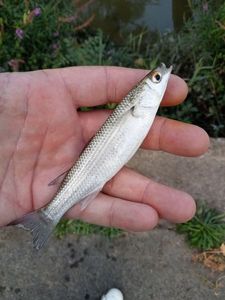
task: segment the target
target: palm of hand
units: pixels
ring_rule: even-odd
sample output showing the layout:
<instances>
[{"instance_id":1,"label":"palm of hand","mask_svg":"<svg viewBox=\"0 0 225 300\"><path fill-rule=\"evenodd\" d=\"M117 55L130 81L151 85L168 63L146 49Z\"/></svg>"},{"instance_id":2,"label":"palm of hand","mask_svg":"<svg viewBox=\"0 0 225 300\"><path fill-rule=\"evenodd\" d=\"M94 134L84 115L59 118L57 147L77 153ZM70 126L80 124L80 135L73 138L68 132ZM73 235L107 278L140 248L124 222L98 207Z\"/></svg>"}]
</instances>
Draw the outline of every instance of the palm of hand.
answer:
<instances>
[{"instance_id":1,"label":"palm of hand","mask_svg":"<svg viewBox=\"0 0 225 300\"><path fill-rule=\"evenodd\" d=\"M55 192L57 187L49 187L47 184L61 173L69 168L74 160L78 156L84 145L81 125L78 114L64 84L55 76L49 77L44 73L37 77L33 74L24 74L15 78L11 78L7 83L1 99L2 115L0 119L1 137L0 160L1 169L0 170L1 193L0 212L4 209L5 213L1 218L1 223L4 224L24 214L29 211L39 208L47 203L52 197Z\"/></svg>"},{"instance_id":2,"label":"palm of hand","mask_svg":"<svg viewBox=\"0 0 225 300\"><path fill-rule=\"evenodd\" d=\"M59 186L48 186L49 182L65 171L69 169L80 153L87 142L97 129L104 121L109 112L78 113L76 109L81 105L90 105L91 98L94 91L96 99L91 105L100 104L115 96L115 101L130 88L140 75L134 75L122 90L116 95L110 96L110 90L116 91L109 79L110 72L105 69L86 69L90 76L90 81L82 82L82 78L78 79L78 75L84 70L77 68L74 81L69 77L75 72L71 69L60 71L42 71L9 75L4 74L0 79L0 87L3 92L0 98L0 210L0 225L4 225L32 210L38 209L50 201ZM104 225L110 225L127 228L133 230L143 230L155 226L158 220L158 215L174 221L178 221L189 218L194 212L193 200L184 193L156 184L144 177L125 168L112 180L107 184L104 191L107 195L101 195L83 212L73 208L69 215L81 218L85 220ZM197 155L205 151L208 142L205 134L199 130L198 134L202 141L198 149L189 155ZM172 207L181 195L183 199L183 212L175 213L171 212ZM172 202L165 206L166 200L160 200L160 193L171 193ZM98 77L93 76L101 71L101 80L104 76L105 87L100 80L100 84L104 87L97 88ZM139 186L134 194L130 191L129 180L132 184L135 180ZM156 202L147 203L148 194L152 194L153 199L156 193ZM146 148L157 148L154 142L146 142ZM155 135L153 130L152 137L158 136L157 125L155 125ZM165 123L165 120L159 120L155 123ZM179 154L182 150L170 150ZM127 217L123 216L125 211L128 211ZM114 70L115 76L118 71Z\"/></svg>"}]
</instances>

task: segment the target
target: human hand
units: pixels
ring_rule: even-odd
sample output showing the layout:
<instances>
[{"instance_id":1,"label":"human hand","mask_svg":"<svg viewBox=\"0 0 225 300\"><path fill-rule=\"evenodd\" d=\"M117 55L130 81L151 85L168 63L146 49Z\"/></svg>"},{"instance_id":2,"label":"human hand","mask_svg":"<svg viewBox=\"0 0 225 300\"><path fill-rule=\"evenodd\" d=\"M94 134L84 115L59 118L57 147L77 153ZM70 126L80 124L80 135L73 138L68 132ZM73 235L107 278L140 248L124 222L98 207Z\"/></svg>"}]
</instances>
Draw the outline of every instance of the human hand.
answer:
<instances>
[{"instance_id":1,"label":"human hand","mask_svg":"<svg viewBox=\"0 0 225 300\"><path fill-rule=\"evenodd\" d=\"M51 181L59 175L70 168L84 147L99 127L103 124L110 112L106 110L83 112L76 111L80 106L94 106L110 102L119 102L135 84L145 75L148 71L113 67L74 67L69 68L21 73L4 73L0 74L0 182L0 226L5 225L29 212L37 209L47 204L53 197L59 186L47 186ZM82 211L76 205L67 213L67 217L81 219L88 222L108 226L113 226L135 231L149 230L157 224L160 217L175 222L183 222L192 217L195 211L195 203L191 196L185 193L157 183L125 167L118 174L105 185L103 192ZM161 150L179 155L190 156L198 156L207 150L209 141L207 134L199 127L157 116L149 134L142 145L144 149ZM183 101L187 93L187 87L184 81L173 74L169 81L162 105L177 105Z\"/></svg>"}]
</instances>

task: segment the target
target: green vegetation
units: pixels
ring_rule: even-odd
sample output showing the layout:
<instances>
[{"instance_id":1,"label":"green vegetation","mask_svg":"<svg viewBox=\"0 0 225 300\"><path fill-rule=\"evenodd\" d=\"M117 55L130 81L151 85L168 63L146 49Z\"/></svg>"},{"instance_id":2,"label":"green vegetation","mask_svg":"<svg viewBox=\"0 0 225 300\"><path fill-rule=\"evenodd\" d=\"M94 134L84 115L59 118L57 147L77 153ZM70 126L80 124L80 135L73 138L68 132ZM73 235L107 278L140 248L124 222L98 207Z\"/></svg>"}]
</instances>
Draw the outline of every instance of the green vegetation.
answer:
<instances>
[{"instance_id":1,"label":"green vegetation","mask_svg":"<svg viewBox=\"0 0 225 300\"><path fill-rule=\"evenodd\" d=\"M185 223L177 225L177 232L180 233L185 234L188 242L191 246L200 250L207 250L220 247L225 241L225 213L222 214L216 210L205 206L204 205L200 205L193 219Z\"/></svg>"},{"instance_id":2,"label":"green vegetation","mask_svg":"<svg viewBox=\"0 0 225 300\"><path fill-rule=\"evenodd\" d=\"M136 36L131 34L125 37L123 45L116 45L98 29L97 33L87 26L92 19L87 14L87 7L83 5L79 7L75 5L75 1L38 1L38 8L35 1L14 1L0 2L0 71L21 71L77 65L112 65L143 68L152 68L161 61L174 65L174 73L178 74L187 80L190 90L188 101L175 108L162 108L159 113L181 120L202 126L212 136L225 136L225 86L224 82L225 72L225 4L223 0L213 1L207 1L195 0L189 1L193 16L187 20L182 30L178 33L155 34L141 33Z\"/></svg>"},{"instance_id":3,"label":"green vegetation","mask_svg":"<svg viewBox=\"0 0 225 300\"><path fill-rule=\"evenodd\" d=\"M100 234L110 238L116 237L121 235L122 234L122 230L113 228L109 228L90 224L80 221L67 220L63 220L58 224L56 228L55 233L58 238L62 238L65 235L74 233L83 235L96 234Z\"/></svg>"},{"instance_id":4,"label":"green vegetation","mask_svg":"<svg viewBox=\"0 0 225 300\"><path fill-rule=\"evenodd\" d=\"M224 49L225 43L225 5L224 1L208 1L208 5L205 8L202 1L190 1L193 15L186 23L182 31L177 35L163 36L160 41L156 43L157 48L160 53L160 59L165 57L165 61L171 61L175 66L175 73L179 74L187 80L190 90L188 101L179 107L170 109L163 110L163 114L168 114L173 117L200 125L212 136L225 136L225 77L225 53Z\"/></svg>"},{"instance_id":5,"label":"green vegetation","mask_svg":"<svg viewBox=\"0 0 225 300\"><path fill-rule=\"evenodd\" d=\"M76 7L73 1L38 1L38 8L35 1L16 1L8 0L5 4L0 2L0 72L15 71L26 71L47 68L51 68L81 65L121 65L128 66L133 64L133 56L126 47L117 47L106 38L105 38L100 30L93 33L79 30L86 26L84 7Z\"/></svg>"},{"instance_id":6,"label":"green vegetation","mask_svg":"<svg viewBox=\"0 0 225 300\"><path fill-rule=\"evenodd\" d=\"M37 1L15 1L9 0L5 2L0 2L0 45L1 49L0 56L0 61L1 71L21 71L34 70L44 68L49 68L60 67L74 64L73 52L75 53L77 38L76 29L82 20L82 18L76 14L77 9L73 1L38 1L38 6L36 6ZM71 17L71 12L75 13Z\"/></svg>"}]
</instances>

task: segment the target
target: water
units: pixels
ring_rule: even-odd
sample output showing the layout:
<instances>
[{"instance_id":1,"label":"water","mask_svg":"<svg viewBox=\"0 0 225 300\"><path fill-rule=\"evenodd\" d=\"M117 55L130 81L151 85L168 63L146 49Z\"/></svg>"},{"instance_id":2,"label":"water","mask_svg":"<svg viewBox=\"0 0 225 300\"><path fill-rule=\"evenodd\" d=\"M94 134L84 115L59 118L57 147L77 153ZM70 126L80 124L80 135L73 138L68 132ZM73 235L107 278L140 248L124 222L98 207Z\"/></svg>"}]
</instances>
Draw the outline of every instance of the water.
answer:
<instances>
[{"instance_id":1,"label":"water","mask_svg":"<svg viewBox=\"0 0 225 300\"><path fill-rule=\"evenodd\" d=\"M113 40L118 41L124 33L136 32L145 30L150 31L159 31L162 33L168 31L179 31L182 26L184 19L190 17L190 10L188 4L188 0L106 0L96 0L92 6L91 11L96 15L91 27L100 28Z\"/></svg>"}]
</instances>

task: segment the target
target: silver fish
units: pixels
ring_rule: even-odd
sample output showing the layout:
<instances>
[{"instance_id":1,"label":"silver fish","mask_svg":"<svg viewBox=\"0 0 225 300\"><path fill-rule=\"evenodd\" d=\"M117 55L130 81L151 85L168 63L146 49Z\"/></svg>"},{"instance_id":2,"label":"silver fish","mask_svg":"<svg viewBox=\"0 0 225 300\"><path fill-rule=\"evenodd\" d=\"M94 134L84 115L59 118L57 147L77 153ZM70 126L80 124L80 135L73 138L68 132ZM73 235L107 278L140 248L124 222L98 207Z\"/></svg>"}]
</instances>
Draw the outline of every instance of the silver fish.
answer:
<instances>
[{"instance_id":1,"label":"silver fish","mask_svg":"<svg viewBox=\"0 0 225 300\"><path fill-rule=\"evenodd\" d=\"M162 99L165 92L172 68L166 68L165 64L161 64L149 73L135 86L115 109L106 121L86 147L66 176L53 200L46 206L37 211L26 215L15 222L19 227L31 231L33 238L33 244L36 249L40 249L45 243L61 218L72 206L82 201L82 207L85 208L90 201L96 197L103 187L105 183L113 177L128 161L135 153L145 138L153 122Z\"/></svg>"}]
</instances>

